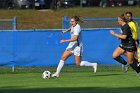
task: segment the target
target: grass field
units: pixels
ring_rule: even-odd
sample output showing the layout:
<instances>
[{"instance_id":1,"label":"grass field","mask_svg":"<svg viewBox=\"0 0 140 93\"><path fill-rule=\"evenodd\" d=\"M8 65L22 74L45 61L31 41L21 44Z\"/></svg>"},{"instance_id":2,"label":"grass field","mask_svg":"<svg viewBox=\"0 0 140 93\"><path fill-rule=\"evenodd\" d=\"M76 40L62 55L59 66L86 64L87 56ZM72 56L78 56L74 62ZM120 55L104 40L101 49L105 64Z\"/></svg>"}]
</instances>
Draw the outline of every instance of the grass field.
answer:
<instances>
[{"instance_id":1,"label":"grass field","mask_svg":"<svg viewBox=\"0 0 140 93\"><path fill-rule=\"evenodd\" d=\"M137 77L134 73L134 72L125 73L119 72L103 72L103 71L95 74L91 72L73 72L67 73L69 72L63 72L60 78L52 78L48 80L45 80L41 78L41 73L29 73L23 74L25 73L11 74L1 74L0 77L0 93L139 93L140 91L140 77Z\"/></svg>"},{"instance_id":2,"label":"grass field","mask_svg":"<svg viewBox=\"0 0 140 93\"><path fill-rule=\"evenodd\" d=\"M136 17L140 17L140 11L139 13L140 7L120 7L108 8L90 7L86 8L76 7L77 8L60 9L56 11L48 10L43 11L33 10L0 10L0 19L7 18L13 18L15 15L17 18L17 29L55 29L62 28L62 18L65 16L72 17L70 16L77 15L85 18L115 18L122 14L123 13L127 11L129 11L133 12L135 18Z\"/></svg>"},{"instance_id":3,"label":"grass field","mask_svg":"<svg viewBox=\"0 0 140 93\"><path fill-rule=\"evenodd\" d=\"M41 71L39 72L32 72L32 71L27 73L23 72L3 73L0 74L0 93L140 93L140 77L135 75L137 74L136 73L130 69L129 72L125 73L120 70L119 68L114 68L118 70L113 70L114 67L110 69L113 69L111 70L103 70L100 66L97 73L93 73L91 69L87 68L89 69L86 68L80 70L79 67L77 70L74 66L72 69L67 71L65 70L69 68L64 68L64 69L59 78L51 78L47 80L41 78L42 73Z\"/></svg>"}]
</instances>

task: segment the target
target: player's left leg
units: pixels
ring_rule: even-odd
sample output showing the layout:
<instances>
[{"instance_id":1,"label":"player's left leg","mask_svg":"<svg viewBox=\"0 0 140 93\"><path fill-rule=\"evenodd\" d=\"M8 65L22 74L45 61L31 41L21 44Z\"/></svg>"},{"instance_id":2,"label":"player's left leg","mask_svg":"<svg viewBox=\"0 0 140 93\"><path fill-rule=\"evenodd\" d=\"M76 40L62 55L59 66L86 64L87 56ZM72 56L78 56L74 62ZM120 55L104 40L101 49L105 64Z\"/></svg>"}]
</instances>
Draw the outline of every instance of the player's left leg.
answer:
<instances>
[{"instance_id":1,"label":"player's left leg","mask_svg":"<svg viewBox=\"0 0 140 93\"><path fill-rule=\"evenodd\" d=\"M139 49L139 46L138 48L139 44L139 39L138 39L135 41L137 50L134 55L135 60L137 60L139 66L140 64L140 62L138 60L138 55L139 51L138 53Z\"/></svg>"},{"instance_id":2,"label":"player's left leg","mask_svg":"<svg viewBox=\"0 0 140 93\"><path fill-rule=\"evenodd\" d=\"M97 69L97 63L93 63L86 61L81 61L81 56L76 56L75 54L75 57L76 65L81 66L90 66L94 68L94 72L96 73Z\"/></svg>"},{"instance_id":3,"label":"player's left leg","mask_svg":"<svg viewBox=\"0 0 140 93\"><path fill-rule=\"evenodd\" d=\"M60 60L58 65L57 68L56 72L53 74L52 73L52 77L59 77L62 67L63 68L65 60L72 55L71 51L67 50L65 50L61 58L61 60Z\"/></svg>"},{"instance_id":4,"label":"player's left leg","mask_svg":"<svg viewBox=\"0 0 140 93\"><path fill-rule=\"evenodd\" d=\"M127 54L128 62L133 69L138 73L140 73L139 67L137 66L137 62L134 61L134 52L127 52Z\"/></svg>"},{"instance_id":5,"label":"player's left leg","mask_svg":"<svg viewBox=\"0 0 140 93\"><path fill-rule=\"evenodd\" d=\"M130 67L129 63L128 63L125 65L122 64L122 70L125 72L127 72L129 67ZM134 52L133 65L135 63L136 64L137 63L138 65L138 60L136 56L137 54L137 52ZM127 56L127 52L124 52L124 56L128 57Z\"/></svg>"}]
</instances>

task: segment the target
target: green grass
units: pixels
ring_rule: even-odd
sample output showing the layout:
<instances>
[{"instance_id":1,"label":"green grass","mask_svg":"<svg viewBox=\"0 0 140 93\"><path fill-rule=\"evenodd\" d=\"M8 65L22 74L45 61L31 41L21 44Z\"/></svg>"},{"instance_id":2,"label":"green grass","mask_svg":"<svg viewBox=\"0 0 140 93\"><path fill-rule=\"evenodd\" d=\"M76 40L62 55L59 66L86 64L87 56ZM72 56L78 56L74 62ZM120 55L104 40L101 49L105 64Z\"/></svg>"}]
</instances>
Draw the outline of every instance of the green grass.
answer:
<instances>
[{"instance_id":1,"label":"green grass","mask_svg":"<svg viewBox=\"0 0 140 93\"><path fill-rule=\"evenodd\" d=\"M47 80L43 79L42 80L41 74L43 73L10 73L0 74L0 93L139 93L140 91L140 77L136 76L136 74L135 72L130 70L129 72L125 73L124 73L121 71L102 71L100 70L96 73L91 72L93 71L64 71L62 72L60 77L58 78L51 78Z\"/></svg>"},{"instance_id":2,"label":"green grass","mask_svg":"<svg viewBox=\"0 0 140 93\"><path fill-rule=\"evenodd\" d=\"M62 28L62 18L65 16L72 17L70 16L77 15L85 18L110 18L111 17L115 18L122 14L123 13L127 11L131 11L133 13L134 17L140 17L140 11L139 13L140 7L112 7L114 8L107 7L107 8L91 7L83 8L79 7L75 7L77 8L60 9L56 11L49 10L45 11L31 10L0 10L0 17L1 19L6 18L13 18L15 15L17 18L17 28L20 29L53 29Z\"/></svg>"}]
</instances>

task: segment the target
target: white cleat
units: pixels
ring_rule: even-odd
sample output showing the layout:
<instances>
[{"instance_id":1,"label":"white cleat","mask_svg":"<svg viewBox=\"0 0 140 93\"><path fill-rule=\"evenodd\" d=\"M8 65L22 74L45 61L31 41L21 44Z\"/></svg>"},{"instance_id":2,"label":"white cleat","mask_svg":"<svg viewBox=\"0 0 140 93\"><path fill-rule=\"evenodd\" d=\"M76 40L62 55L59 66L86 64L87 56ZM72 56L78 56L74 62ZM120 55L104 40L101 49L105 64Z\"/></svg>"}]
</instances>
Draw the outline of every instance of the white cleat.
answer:
<instances>
[{"instance_id":1,"label":"white cleat","mask_svg":"<svg viewBox=\"0 0 140 93\"><path fill-rule=\"evenodd\" d=\"M93 64L94 72L95 74L97 71L97 63L93 63L94 65Z\"/></svg>"},{"instance_id":2,"label":"white cleat","mask_svg":"<svg viewBox=\"0 0 140 93\"><path fill-rule=\"evenodd\" d=\"M136 74L136 76L140 76L140 72Z\"/></svg>"},{"instance_id":3,"label":"white cleat","mask_svg":"<svg viewBox=\"0 0 140 93\"><path fill-rule=\"evenodd\" d=\"M59 74L55 73L54 74L53 73L51 77L59 77Z\"/></svg>"},{"instance_id":4,"label":"white cleat","mask_svg":"<svg viewBox=\"0 0 140 93\"><path fill-rule=\"evenodd\" d=\"M127 72L129 67L129 64L123 65L122 63L122 71Z\"/></svg>"}]
</instances>

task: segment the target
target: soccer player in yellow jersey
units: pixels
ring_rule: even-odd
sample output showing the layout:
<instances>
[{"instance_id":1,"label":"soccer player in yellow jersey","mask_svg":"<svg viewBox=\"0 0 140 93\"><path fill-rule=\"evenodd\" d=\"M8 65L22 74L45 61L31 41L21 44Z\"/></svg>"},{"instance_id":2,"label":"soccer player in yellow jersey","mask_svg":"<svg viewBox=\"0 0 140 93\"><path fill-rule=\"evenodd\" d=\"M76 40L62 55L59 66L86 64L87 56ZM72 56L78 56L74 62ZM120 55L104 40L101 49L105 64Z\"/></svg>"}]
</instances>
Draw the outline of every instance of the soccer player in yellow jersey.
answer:
<instances>
[{"instance_id":1,"label":"soccer player in yellow jersey","mask_svg":"<svg viewBox=\"0 0 140 93\"><path fill-rule=\"evenodd\" d=\"M131 13L133 12L126 12L125 15L126 21L127 19L128 24L132 31L132 35L133 39L136 41L136 45L138 48L139 42L138 36L139 32L138 27L138 23L132 19L133 14Z\"/></svg>"},{"instance_id":2,"label":"soccer player in yellow jersey","mask_svg":"<svg viewBox=\"0 0 140 93\"><path fill-rule=\"evenodd\" d=\"M125 17L128 23L128 24L132 31L132 36L135 41L136 45L137 49L138 48L139 42L138 36L139 32L138 27L138 23L135 21L134 21L132 17L133 17L133 16L132 12L125 12ZM136 51L134 56L137 61L137 53Z\"/></svg>"}]
</instances>

